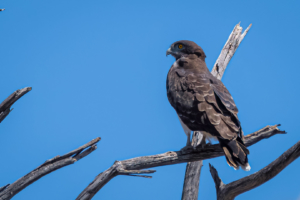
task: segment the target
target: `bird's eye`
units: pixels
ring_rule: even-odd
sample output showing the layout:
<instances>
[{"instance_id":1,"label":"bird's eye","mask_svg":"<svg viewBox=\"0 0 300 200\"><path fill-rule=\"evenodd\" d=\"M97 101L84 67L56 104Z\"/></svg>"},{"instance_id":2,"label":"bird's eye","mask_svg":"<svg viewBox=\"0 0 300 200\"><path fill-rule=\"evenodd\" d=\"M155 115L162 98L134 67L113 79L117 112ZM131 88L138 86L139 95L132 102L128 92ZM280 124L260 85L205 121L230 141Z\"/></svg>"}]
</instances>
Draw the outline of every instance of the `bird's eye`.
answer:
<instances>
[{"instance_id":1,"label":"bird's eye","mask_svg":"<svg viewBox=\"0 0 300 200\"><path fill-rule=\"evenodd\" d=\"M180 43L178 46L179 49L182 49L183 47L182 43L181 45Z\"/></svg>"}]
</instances>

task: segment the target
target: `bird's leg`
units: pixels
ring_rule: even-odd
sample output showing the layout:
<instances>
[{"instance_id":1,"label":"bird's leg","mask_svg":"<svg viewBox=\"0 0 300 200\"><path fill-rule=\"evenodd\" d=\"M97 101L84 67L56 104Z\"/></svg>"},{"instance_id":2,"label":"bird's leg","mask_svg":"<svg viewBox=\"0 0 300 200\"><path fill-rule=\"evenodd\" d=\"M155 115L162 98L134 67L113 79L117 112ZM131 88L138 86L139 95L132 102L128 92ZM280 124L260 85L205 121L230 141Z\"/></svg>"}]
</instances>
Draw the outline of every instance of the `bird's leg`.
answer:
<instances>
[{"instance_id":1,"label":"bird's leg","mask_svg":"<svg viewBox=\"0 0 300 200\"><path fill-rule=\"evenodd\" d=\"M212 139L214 138L211 138L207 137L206 140L207 138L207 143L203 144L207 146L213 145L212 144Z\"/></svg>"},{"instance_id":2,"label":"bird's leg","mask_svg":"<svg viewBox=\"0 0 300 200\"><path fill-rule=\"evenodd\" d=\"M187 137L187 141L186 146L181 149L180 151L192 151L193 149L193 147L192 147L190 139L191 138L190 134L191 136L191 132L186 132Z\"/></svg>"},{"instance_id":3,"label":"bird's leg","mask_svg":"<svg viewBox=\"0 0 300 200\"><path fill-rule=\"evenodd\" d=\"M178 114L178 117L185 133L187 136L187 141L186 146L181 149L180 151L187 151L193 149L192 144L191 146L190 134L191 136L191 131L183 122L179 116Z\"/></svg>"},{"instance_id":4,"label":"bird's leg","mask_svg":"<svg viewBox=\"0 0 300 200\"><path fill-rule=\"evenodd\" d=\"M187 141L186 146L191 146L190 135L189 133L187 136Z\"/></svg>"}]
</instances>

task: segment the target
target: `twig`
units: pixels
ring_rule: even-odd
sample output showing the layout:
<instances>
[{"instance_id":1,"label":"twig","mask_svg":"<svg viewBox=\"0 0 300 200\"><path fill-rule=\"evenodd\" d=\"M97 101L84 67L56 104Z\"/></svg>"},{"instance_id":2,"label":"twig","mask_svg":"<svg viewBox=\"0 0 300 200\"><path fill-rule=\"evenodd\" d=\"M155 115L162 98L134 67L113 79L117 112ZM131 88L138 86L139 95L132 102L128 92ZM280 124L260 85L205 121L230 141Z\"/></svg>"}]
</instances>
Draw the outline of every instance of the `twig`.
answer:
<instances>
[{"instance_id":1,"label":"twig","mask_svg":"<svg viewBox=\"0 0 300 200\"><path fill-rule=\"evenodd\" d=\"M268 181L274 177L278 174L286 167L300 156L300 140L295 145L290 148L274 161L259 171L253 174L228 184L224 184L218 175L217 171L214 167L210 165L210 170L216 186L217 194L217 200L233 200L237 196L245 192L255 188L263 184Z\"/></svg>"},{"instance_id":2,"label":"twig","mask_svg":"<svg viewBox=\"0 0 300 200\"><path fill-rule=\"evenodd\" d=\"M24 95L30 91L31 91L32 88L30 87L25 87L25 88L18 90L17 90L4 100L0 105L0 124L13 109L10 109L11 106L19 99Z\"/></svg>"},{"instance_id":3,"label":"twig","mask_svg":"<svg viewBox=\"0 0 300 200\"><path fill-rule=\"evenodd\" d=\"M66 166L74 163L84 157L88 155L95 150L96 150L97 146L96 143L100 142L100 138L96 138L90 142L80 147L75 150L68 153L62 156L57 156L54 158L46 161L46 162L29 173L16 181L10 185L7 185L1 188L0 189L0 200L9 200L19 192L24 189L29 185L36 181L42 177L56 170ZM77 153L80 152L79 154Z\"/></svg>"},{"instance_id":4,"label":"twig","mask_svg":"<svg viewBox=\"0 0 300 200\"><path fill-rule=\"evenodd\" d=\"M207 145L202 148L198 148L194 150L184 152L180 151L171 151L161 154L149 156L144 156L130 159L122 161L117 161L108 169L97 176L81 193L75 200L89 200L108 182L113 178L118 175L118 169L127 170L138 170L166 165L170 165L188 162L192 162L202 160L223 156L224 154L218 143L214 145ZM258 142L263 139L267 138L273 135L277 134L286 133L283 131L281 131L277 128L278 124L273 126L268 126L261 130L251 134L245 137L245 142L246 146L252 145Z\"/></svg>"},{"instance_id":5,"label":"twig","mask_svg":"<svg viewBox=\"0 0 300 200\"><path fill-rule=\"evenodd\" d=\"M241 42L249 30L251 26L251 24L242 34L242 27L238 23L234 28L230 35L219 56L213 68L211 73L217 78L218 78L220 81L222 77L228 64ZM202 168L203 162L201 161L196 161L198 162L191 163L187 163L185 176L182 196L182 200L196 200L198 199L198 195L200 176L201 166ZM194 132L192 138L196 137L197 132ZM235 45L230 45L233 44Z\"/></svg>"},{"instance_id":6,"label":"twig","mask_svg":"<svg viewBox=\"0 0 300 200\"><path fill-rule=\"evenodd\" d=\"M110 168L103 172L98 175L93 182L89 184L88 189L89 190L85 189L76 199L82 199L80 200L86 199L84 200L90 199L108 182L113 178L116 176L121 175L135 176L140 177L147 178L151 178L151 176L137 175L135 174L152 173L157 172L154 170L142 170L132 169L132 170L125 168L125 167L121 161L115 161L115 162Z\"/></svg>"},{"instance_id":7,"label":"twig","mask_svg":"<svg viewBox=\"0 0 300 200\"><path fill-rule=\"evenodd\" d=\"M156 172L156 170L125 170L119 169L118 171L118 175L123 175L134 176L148 178L152 178L152 176L136 175L139 174L147 174Z\"/></svg>"},{"instance_id":8,"label":"twig","mask_svg":"<svg viewBox=\"0 0 300 200\"><path fill-rule=\"evenodd\" d=\"M274 135L274 132L276 132L276 134L286 134L286 132L284 131L279 130L278 127L282 125L280 124L276 124L278 125L271 126L267 126L253 133L246 136L245 137L245 142L246 146L250 146L258 142L262 139L261 137L261 133L265 134L263 139L266 139Z\"/></svg>"}]
</instances>

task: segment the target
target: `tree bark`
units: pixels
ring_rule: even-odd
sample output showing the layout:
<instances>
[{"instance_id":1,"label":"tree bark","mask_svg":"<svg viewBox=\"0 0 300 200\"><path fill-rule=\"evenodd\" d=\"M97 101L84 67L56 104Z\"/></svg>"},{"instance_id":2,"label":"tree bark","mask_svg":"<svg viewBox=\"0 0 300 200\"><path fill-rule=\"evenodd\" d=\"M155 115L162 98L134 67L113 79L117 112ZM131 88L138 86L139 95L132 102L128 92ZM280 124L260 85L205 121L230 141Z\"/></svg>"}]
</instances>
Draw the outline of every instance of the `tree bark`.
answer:
<instances>
[{"instance_id":1,"label":"tree bark","mask_svg":"<svg viewBox=\"0 0 300 200\"><path fill-rule=\"evenodd\" d=\"M295 145L290 148L274 161L259 171L253 174L228 184L224 184L220 178L216 169L210 164L210 171L215 183L217 194L217 200L233 200L237 196L245 192L255 188L263 184L268 181L274 177L278 174L286 167L300 156L300 140Z\"/></svg>"},{"instance_id":2,"label":"tree bark","mask_svg":"<svg viewBox=\"0 0 300 200\"><path fill-rule=\"evenodd\" d=\"M126 170L138 170L166 165L170 165L188 162L192 162L202 160L223 156L224 154L219 144L213 145L207 145L203 148L200 147L195 150L191 149L190 151L171 151L161 154L149 156L144 156L130 159L122 161L117 161L107 170L98 175L80 194L75 200L88 200L92 198L101 188L113 178L118 175L119 175L118 171L119 169ZM286 132L278 129L279 124L272 126L266 126L266 127L246 136L245 139L245 145L250 146L258 142L263 139L268 138L276 134L285 134ZM145 173L143 170L139 173Z\"/></svg>"},{"instance_id":3,"label":"tree bark","mask_svg":"<svg viewBox=\"0 0 300 200\"><path fill-rule=\"evenodd\" d=\"M242 28L239 22L234 28L228 39L223 48L220 55L217 60L211 72L212 74L220 80L221 80L222 77L229 62L233 56L241 42L248 32L252 25L251 23L244 32L243 34L242 32Z\"/></svg>"},{"instance_id":4,"label":"tree bark","mask_svg":"<svg viewBox=\"0 0 300 200\"><path fill-rule=\"evenodd\" d=\"M25 87L25 88L18 90L17 90L14 92L8 97L0 104L0 123L2 122L13 109L10 109L13 104L19 99L27 93L33 88L29 87Z\"/></svg>"},{"instance_id":5,"label":"tree bark","mask_svg":"<svg viewBox=\"0 0 300 200\"><path fill-rule=\"evenodd\" d=\"M13 183L0 188L0 200L8 200L10 199L22 190L24 189L31 184L44 176L56 170L66 166L72 164L93 152L97 147L96 143L100 142L100 138L96 138L88 143L62 156L57 156L49 160L48 160L43 164L26 175L19 179Z\"/></svg>"},{"instance_id":6,"label":"tree bark","mask_svg":"<svg viewBox=\"0 0 300 200\"><path fill-rule=\"evenodd\" d=\"M196 200L198 199L198 195L200 178L201 169L203 165L203 161L201 159L200 161L190 162L187 163L185 176L182 195L182 200ZM193 132L192 145L194 148L200 145L200 143L205 144L205 139L201 133L197 131Z\"/></svg>"},{"instance_id":7,"label":"tree bark","mask_svg":"<svg viewBox=\"0 0 300 200\"><path fill-rule=\"evenodd\" d=\"M214 76L220 80L221 80L227 66L232 57L243 39L249 30L251 26L251 23L246 30L242 34L242 28L239 23L235 26L223 48L211 72ZM201 168L203 164L203 161L196 161L198 162L191 163L187 163L185 176L184 183L183 187L182 200L197 200L198 198L198 194ZM196 137L196 132L194 132L192 138Z\"/></svg>"}]
</instances>

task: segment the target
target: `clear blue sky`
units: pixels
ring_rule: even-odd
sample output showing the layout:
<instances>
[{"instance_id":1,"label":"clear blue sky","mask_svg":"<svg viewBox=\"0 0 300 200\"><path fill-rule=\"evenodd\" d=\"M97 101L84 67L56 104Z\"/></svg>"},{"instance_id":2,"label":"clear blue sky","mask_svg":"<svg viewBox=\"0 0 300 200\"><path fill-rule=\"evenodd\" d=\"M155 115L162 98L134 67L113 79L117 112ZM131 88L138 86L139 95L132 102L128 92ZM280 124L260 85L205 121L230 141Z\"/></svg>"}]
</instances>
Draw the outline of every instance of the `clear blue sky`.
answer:
<instances>
[{"instance_id":1,"label":"clear blue sky","mask_svg":"<svg viewBox=\"0 0 300 200\"><path fill-rule=\"evenodd\" d=\"M97 150L87 157L74 164L50 174L31 185L13 198L17 200L54 200L75 199L80 192L100 173L112 165L114 161L180 149L185 145L186 139L175 112L167 100L165 83L168 70L174 61L173 57L166 57L165 53L170 44L181 39L193 40L203 48L207 56L207 66L211 69L234 26L239 22L245 28L252 22L252 27L231 61L222 80L233 96L240 111L239 115L244 132L248 134L265 126L280 123L288 135L278 135L250 147L251 172L235 171L227 165L224 157L204 161L204 166L201 174L199 199L215 199L215 187L208 168L208 163L213 163L225 183L233 181L260 170L283 153L300 139L299 128L299 90L300 2L296 1L223 1L92 1L39 1L3 0L0 5L5 11L0 13L1 33L1 43L0 54L1 62L0 97L1 101L14 91L30 85L34 89L14 105L14 110L0 125L1 136L0 147L1 151L0 186L13 182L52 157L66 153L99 136L102 138ZM118 176L108 183L94 198L109 200L139 199L148 200L180 199L186 163L158 168L152 179ZM238 196L237 200L292 199L296 200L300 197L299 185L299 158L273 179L260 187Z\"/></svg>"}]
</instances>

